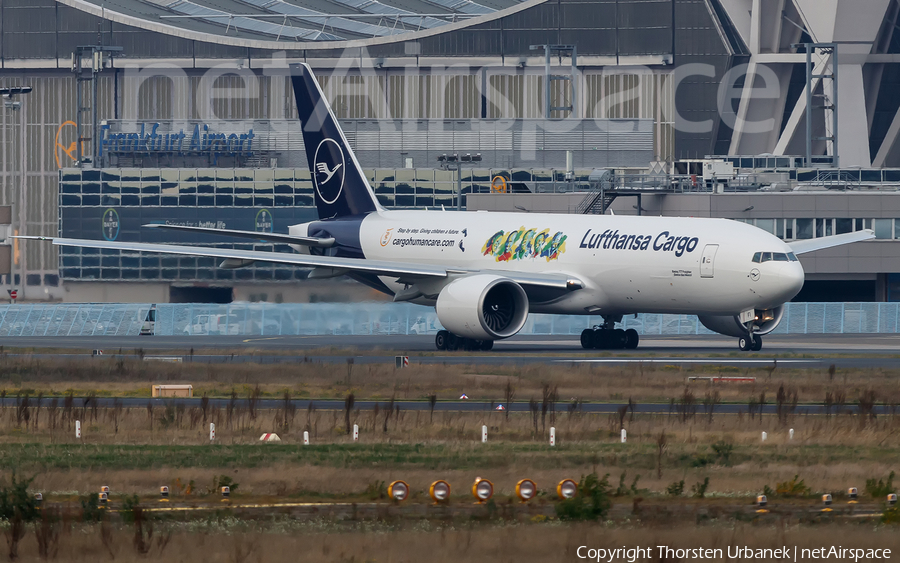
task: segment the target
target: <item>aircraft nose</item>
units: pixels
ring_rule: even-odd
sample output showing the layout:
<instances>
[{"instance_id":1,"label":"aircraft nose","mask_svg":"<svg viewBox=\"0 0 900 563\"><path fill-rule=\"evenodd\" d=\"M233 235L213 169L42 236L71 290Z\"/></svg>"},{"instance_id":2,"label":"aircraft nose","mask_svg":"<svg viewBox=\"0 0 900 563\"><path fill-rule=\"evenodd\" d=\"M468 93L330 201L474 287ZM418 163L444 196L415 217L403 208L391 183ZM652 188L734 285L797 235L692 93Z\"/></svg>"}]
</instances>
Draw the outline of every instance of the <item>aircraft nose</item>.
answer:
<instances>
[{"instance_id":1,"label":"aircraft nose","mask_svg":"<svg viewBox=\"0 0 900 563\"><path fill-rule=\"evenodd\" d=\"M791 299L799 293L805 281L805 275L802 267L799 262L793 262L783 265L778 274L778 285L779 293L783 296L783 300L787 301Z\"/></svg>"}]
</instances>

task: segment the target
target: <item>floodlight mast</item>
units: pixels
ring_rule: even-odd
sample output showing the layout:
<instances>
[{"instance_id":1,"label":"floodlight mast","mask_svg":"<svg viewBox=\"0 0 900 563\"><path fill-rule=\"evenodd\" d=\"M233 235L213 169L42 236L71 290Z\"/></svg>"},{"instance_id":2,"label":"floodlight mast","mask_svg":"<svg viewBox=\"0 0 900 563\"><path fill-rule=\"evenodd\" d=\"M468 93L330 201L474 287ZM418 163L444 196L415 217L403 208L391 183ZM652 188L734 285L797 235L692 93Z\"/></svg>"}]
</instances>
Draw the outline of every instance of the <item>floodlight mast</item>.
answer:
<instances>
[{"instance_id":1,"label":"floodlight mast","mask_svg":"<svg viewBox=\"0 0 900 563\"><path fill-rule=\"evenodd\" d=\"M104 68L111 68L115 56L122 53L124 47L114 46L99 45L77 46L72 54L72 71L76 76L76 153L78 157L75 164L80 169L83 165L86 156L83 151L84 141L91 141L90 161L95 168L99 163L100 147L98 112L98 88L99 84L98 75ZM83 120L82 116L84 111L91 111L91 136L86 138L83 134ZM91 82L91 106L85 108L81 86L83 82ZM84 66L84 59L89 55L90 65ZM85 73L86 68L90 73Z\"/></svg>"},{"instance_id":2,"label":"floodlight mast","mask_svg":"<svg viewBox=\"0 0 900 563\"><path fill-rule=\"evenodd\" d=\"M461 173L461 167L463 163L471 164L481 162L483 158L479 152L473 155L470 152L463 155L456 153L451 155L443 154L437 157L437 159L442 170L457 171L457 211L461 211L462 190Z\"/></svg>"},{"instance_id":3,"label":"floodlight mast","mask_svg":"<svg viewBox=\"0 0 900 563\"><path fill-rule=\"evenodd\" d=\"M25 208L23 204L27 174L26 168L27 162L25 156L26 140L25 113L20 115L20 132L21 136L20 147L20 165L21 181L18 188L11 187L10 216L10 234L19 234L17 225L25 225L25 217L17 218L17 213L23 212ZM21 107L21 102L13 100L16 96L29 94L33 90L31 86L0 87L0 95L4 100L4 107L9 110L18 111ZM15 283L16 267L16 245L11 243L10 247L9 280L9 291L12 303L12 292L17 289ZM21 282L24 277L24 266L19 276ZM24 290L22 296L24 299Z\"/></svg>"}]
</instances>

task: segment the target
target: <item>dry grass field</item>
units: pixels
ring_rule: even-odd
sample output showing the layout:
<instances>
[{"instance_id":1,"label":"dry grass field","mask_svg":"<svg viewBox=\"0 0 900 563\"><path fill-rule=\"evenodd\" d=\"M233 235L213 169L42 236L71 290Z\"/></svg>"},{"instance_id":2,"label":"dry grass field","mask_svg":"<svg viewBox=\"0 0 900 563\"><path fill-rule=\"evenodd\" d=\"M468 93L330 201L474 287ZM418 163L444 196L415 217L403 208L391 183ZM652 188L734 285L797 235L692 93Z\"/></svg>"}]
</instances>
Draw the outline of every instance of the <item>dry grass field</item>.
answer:
<instances>
[{"instance_id":1,"label":"dry grass field","mask_svg":"<svg viewBox=\"0 0 900 563\"><path fill-rule=\"evenodd\" d=\"M0 409L0 469L38 476L35 485L44 491L94 491L101 485L110 485L116 492L144 494L176 480L206 484L219 474L231 474L245 493L312 498L321 495L342 498L358 495L373 483L404 479L420 492L438 477L457 485L471 483L478 475L494 480L499 494L512 495L515 482L527 476L544 486L592 472L610 473L615 481L625 472L628 485L639 474L638 488L660 495L672 482L684 479L688 487L709 477L711 495L751 496L799 474L814 491L839 491L900 469L900 418L897 414L809 416L791 414L788 406L782 416L705 414L701 404L693 415L677 409L666 415L590 414L558 404L555 410L515 413L492 411L469 413L410 411L385 406L377 411L257 409L244 397L223 408L182 407L173 402L152 408L92 408L77 405L38 408L8 407ZM257 441L263 432L278 432L281 444L262 444ZM347 433L347 423L360 426L360 441L355 444ZM558 446L551 448L548 443L549 426L556 427ZM217 424L216 444L209 445L208 422ZM74 420L82 420L82 439L75 439ZM481 425L488 426L489 443L480 443ZM623 425L628 431L628 442L621 445L618 432ZM302 446L302 432L309 431L312 446ZM768 432L767 442L761 443L761 431Z\"/></svg>"},{"instance_id":2,"label":"dry grass field","mask_svg":"<svg viewBox=\"0 0 900 563\"><path fill-rule=\"evenodd\" d=\"M327 522L297 523L275 521L257 524L214 522L157 524L152 539L144 541L139 552L133 527L123 525L64 525L50 545L50 554L46 558L77 562L112 561L222 562L245 563L267 562L342 563L445 563L463 561L489 561L501 563L560 562L578 561L579 546L591 548L652 547L650 556L636 559L641 562L657 562L678 560L659 557L657 546L668 546L675 549L745 547L756 549L775 549L785 546L814 549L839 543L844 547L890 549L893 555L900 552L900 536L894 527L876 527L850 524L813 526L734 524L660 526L608 525L604 523L561 525L556 523L522 524L495 522L449 522L335 524ZM30 532L18 547L21 562L42 561L34 533Z\"/></svg>"},{"instance_id":3,"label":"dry grass field","mask_svg":"<svg viewBox=\"0 0 900 563\"><path fill-rule=\"evenodd\" d=\"M682 395L687 385L701 403L706 393L718 393L719 401L744 403L763 394L771 404L781 386L800 402L822 403L828 394L852 405L866 391L875 391L877 403L900 405L900 363L896 369L798 369L775 364L762 368L740 368L724 366L679 366L660 364L632 364L624 366L560 363L496 366L441 364L434 365L414 364L404 369L395 369L392 355L380 364L328 363L312 362L298 356L296 363L265 364L241 363L166 363L104 357L87 360L52 361L19 356L11 357L0 355L0 390L8 395L86 395L148 397L153 383L191 383L197 396L228 397L235 390L243 398L258 385L263 397L281 397L286 390L295 398L343 398L351 391L359 398L409 400L436 395L439 400L457 399L464 392L473 400L504 400L508 384L514 388L516 401L541 400L547 384L558 391L559 401L610 401L667 402ZM700 381L688 382L690 376L736 376L757 378L753 383L708 384Z\"/></svg>"},{"instance_id":4,"label":"dry grass field","mask_svg":"<svg viewBox=\"0 0 900 563\"><path fill-rule=\"evenodd\" d=\"M703 503L745 503L768 487L773 491L799 477L805 502L824 492L837 493L900 470L900 369L840 370L681 368L659 365L608 367L563 364L516 367L437 365L395 370L392 365L319 364L300 360L292 364L170 364L108 358L65 362L0 357L0 395L8 399L0 411L0 487L7 485L11 474L35 478L30 488L76 512L77 499L107 484L117 500L132 493L151 503L160 485L170 485L175 502L210 503L223 476L239 485L232 498L322 502L369 502L382 496L385 484L399 478L411 484L412 502L427 502L427 485L439 478L452 483L452 503L472 503L468 489L477 476L494 482L496 503L512 503L517 480L532 478L543 493L536 502L551 503L555 482L592 473L609 474L615 503L629 505L639 497L654 502L692 503L692 491L708 479ZM442 562L479 560L513 562L577 560L577 547L668 546L686 548L743 545L760 548L792 545L900 548L896 526L851 523L743 522L739 520L679 523L627 519L605 524L458 519L346 522L269 517L259 520L237 520L225 510L207 516L156 520L152 539L118 519L88 525L73 515L56 525L30 524L18 550L21 560L113 561L167 561ZM529 411L435 412L406 410L404 400L456 400L463 391L473 400L532 402ZM153 383L193 383L196 396L226 398L220 406L146 401ZM356 400L375 399L378 409L296 409L283 398L344 399L352 393ZM653 402L669 405L669 414L645 414L626 408L615 414L590 414L578 407L583 401L630 402L636 405ZM99 408L86 396L139 397L143 406ZM756 377L755 383L721 384L688 381L688 377L711 375ZM830 403L830 415L802 415L803 403ZM741 414L721 415L715 406L728 402L741 405ZM260 444L258 438L263 432L278 432L281 444ZM779 414L758 415L758 404L779 405ZM675 498L665 490L682 481L684 492ZM548 446L549 427L556 427L558 446ZM209 444L208 423L216 423L217 442ZM361 440L354 443L347 430L357 423ZM83 438L74 438L75 420L82 421ZM276 408L260 408L262 398L275 399ZM480 443L481 425L488 426L488 444ZM39 396L55 400L38 408L33 399ZM628 430L627 444L619 443L620 428ZM312 446L301 444L304 430L310 433ZM666 561L655 554L639 561ZM40 555L38 538L50 547Z\"/></svg>"}]
</instances>

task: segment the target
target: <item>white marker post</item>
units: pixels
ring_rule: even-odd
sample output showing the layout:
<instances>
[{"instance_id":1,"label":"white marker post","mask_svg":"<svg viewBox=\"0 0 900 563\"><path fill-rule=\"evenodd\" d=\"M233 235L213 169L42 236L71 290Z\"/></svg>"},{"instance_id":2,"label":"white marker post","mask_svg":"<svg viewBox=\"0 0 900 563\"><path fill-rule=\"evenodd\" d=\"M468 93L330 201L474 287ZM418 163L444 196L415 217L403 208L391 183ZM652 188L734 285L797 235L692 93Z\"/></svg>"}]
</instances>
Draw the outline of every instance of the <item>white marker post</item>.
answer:
<instances>
[{"instance_id":1,"label":"white marker post","mask_svg":"<svg viewBox=\"0 0 900 563\"><path fill-rule=\"evenodd\" d=\"M209 439L212 443L215 439L215 425L214 423L210 423L209 430Z\"/></svg>"},{"instance_id":2,"label":"white marker post","mask_svg":"<svg viewBox=\"0 0 900 563\"><path fill-rule=\"evenodd\" d=\"M550 445L551 447L556 445L556 432L555 427L551 427L550 430Z\"/></svg>"},{"instance_id":3,"label":"white marker post","mask_svg":"<svg viewBox=\"0 0 900 563\"><path fill-rule=\"evenodd\" d=\"M789 439L792 440L794 436L794 430L792 427L789 431Z\"/></svg>"},{"instance_id":4,"label":"white marker post","mask_svg":"<svg viewBox=\"0 0 900 563\"><path fill-rule=\"evenodd\" d=\"M304 445L308 445L310 444L309 437L309 433L308 431L304 431L303 436L303 441Z\"/></svg>"},{"instance_id":5,"label":"white marker post","mask_svg":"<svg viewBox=\"0 0 900 563\"><path fill-rule=\"evenodd\" d=\"M621 430L621 443L626 443L627 432L624 428L622 429Z\"/></svg>"},{"instance_id":6,"label":"white marker post","mask_svg":"<svg viewBox=\"0 0 900 563\"><path fill-rule=\"evenodd\" d=\"M762 442L765 442L767 439L767 433L763 431L761 436Z\"/></svg>"},{"instance_id":7,"label":"white marker post","mask_svg":"<svg viewBox=\"0 0 900 563\"><path fill-rule=\"evenodd\" d=\"M482 427L482 443L486 443L487 441L487 427L488 426L484 425Z\"/></svg>"},{"instance_id":8,"label":"white marker post","mask_svg":"<svg viewBox=\"0 0 900 563\"><path fill-rule=\"evenodd\" d=\"M359 437L359 429L358 424L354 424L353 429L353 439L354 441L358 441Z\"/></svg>"},{"instance_id":9,"label":"white marker post","mask_svg":"<svg viewBox=\"0 0 900 563\"><path fill-rule=\"evenodd\" d=\"M77 420L76 419L75 426L75 435L76 439L81 439L82 435L81 426L81 422Z\"/></svg>"}]
</instances>

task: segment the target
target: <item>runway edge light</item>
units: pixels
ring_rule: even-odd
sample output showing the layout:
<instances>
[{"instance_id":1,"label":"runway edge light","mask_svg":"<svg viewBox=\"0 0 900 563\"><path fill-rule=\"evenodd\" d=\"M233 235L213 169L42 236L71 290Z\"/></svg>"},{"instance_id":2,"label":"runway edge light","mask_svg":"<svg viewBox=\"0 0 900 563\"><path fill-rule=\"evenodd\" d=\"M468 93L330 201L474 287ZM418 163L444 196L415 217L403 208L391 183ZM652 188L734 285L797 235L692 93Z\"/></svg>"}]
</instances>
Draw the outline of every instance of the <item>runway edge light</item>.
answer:
<instances>
[{"instance_id":1,"label":"runway edge light","mask_svg":"<svg viewBox=\"0 0 900 563\"><path fill-rule=\"evenodd\" d=\"M478 503L481 504L490 499L493 495L493 484L488 480L477 477L472 486L472 493Z\"/></svg>"},{"instance_id":2,"label":"runway edge light","mask_svg":"<svg viewBox=\"0 0 900 563\"><path fill-rule=\"evenodd\" d=\"M160 489L160 502L168 502L169 492L169 487L167 486L161 486Z\"/></svg>"},{"instance_id":3,"label":"runway edge light","mask_svg":"<svg viewBox=\"0 0 900 563\"><path fill-rule=\"evenodd\" d=\"M893 493L887 495L887 502L889 506L895 506L897 502L897 494Z\"/></svg>"},{"instance_id":4,"label":"runway edge light","mask_svg":"<svg viewBox=\"0 0 900 563\"><path fill-rule=\"evenodd\" d=\"M388 488L389 495L392 500L399 502L401 502L407 499L409 494L409 487L407 483L401 480L398 480L391 483Z\"/></svg>"},{"instance_id":5,"label":"runway edge light","mask_svg":"<svg viewBox=\"0 0 900 563\"><path fill-rule=\"evenodd\" d=\"M576 496L578 487L576 481L569 479L564 479L557 484L557 494L560 499L570 499Z\"/></svg>"},{"instance_id":6,"label":"runway edge light","mask_svg":"<svg viewBox=\"0 0 900 563\"><path fill-rule=\"evenodd\" d=\"M767 495L758 495L756 498L756 506L757 508L756 513L768 513L768 510L766 509L767 503Z\"/></svg>"},{"instance_id":7,"label":"runway edge light","mask_svg":"<svg viewBox=\"0 0 900 563\"><path fill-rule=\"evenodd\" d=\"M433 501L438 504L448 502L450 494L450 487L449 483L443 480L438 480L431 484L429 490L429 494Z\"/></svg>"},{"instance_id":8,"label":"runway edge light","mask_svg":"<svg viewBox=\"0 0 900 563\"><path fill-rule=\"evenodd\" d=\"M516 494L521 502L526 502L535 497L537 490L535 482L529 479L521 479L516 485Z\"/></svg>"},{"instance_id":9,"label":"runway edge light","mask_svg":"<svg viewBox=\"0 0 900 563\"><path fill-rule=\"evenodd\" d=\"M850 487L847 492L847 495L849 500L848 502L852 504L856 504L858 497L858 489L855 487Z\"/></svg>"}]
</instances>

